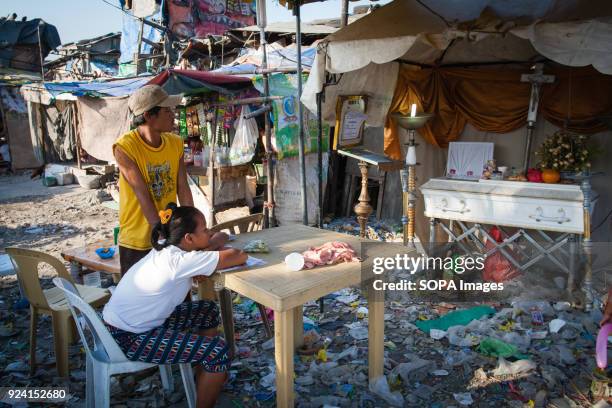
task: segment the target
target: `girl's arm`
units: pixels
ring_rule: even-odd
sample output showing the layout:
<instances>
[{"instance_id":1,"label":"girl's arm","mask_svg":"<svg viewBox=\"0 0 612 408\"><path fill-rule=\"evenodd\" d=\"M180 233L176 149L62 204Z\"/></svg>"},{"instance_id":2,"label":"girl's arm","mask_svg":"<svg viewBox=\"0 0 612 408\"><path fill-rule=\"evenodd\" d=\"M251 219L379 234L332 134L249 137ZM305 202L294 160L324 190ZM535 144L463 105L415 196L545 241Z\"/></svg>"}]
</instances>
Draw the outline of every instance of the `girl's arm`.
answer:
<instances>
[{"instance_id":1,"label":"girl's arm","mask_svg":"<svg viewBox=\"0 0 612 408\"><path fill-rule=\"evenodd\" d=\"M235 248L229 248L227 249L223 249L219 251L219 260L217 265L216 270L224 269L244 264L249 256L243 251Z\"/></svg>"},{"instance_id":2,"label":"girl's arm","mask_svg":"<svg viewBox=\"0 0 612 408\"><path fill-rule=\"evenodd\" d=\"M225 233L221 232L218 232L213 234L209 241L209 244L206 250L213 251L221 250L229 240L229 236Z\"/></svg>"}]
</instances>

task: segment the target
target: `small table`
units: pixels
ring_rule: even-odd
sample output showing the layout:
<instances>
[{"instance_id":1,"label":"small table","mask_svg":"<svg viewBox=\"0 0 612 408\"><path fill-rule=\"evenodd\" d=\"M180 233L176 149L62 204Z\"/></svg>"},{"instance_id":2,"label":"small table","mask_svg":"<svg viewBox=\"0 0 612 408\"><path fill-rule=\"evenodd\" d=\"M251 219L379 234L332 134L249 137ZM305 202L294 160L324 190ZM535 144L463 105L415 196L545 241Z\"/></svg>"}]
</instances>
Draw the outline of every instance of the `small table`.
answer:
<instances>
[{"instance_id":1,"label":"small table","mask_svg":"<svg viewBox=\"0 0 612 408\"><path fill-rule=\"evenodd\" d=\"M361 242L367 241L357 237L302 225L289 225L239 235L230 245L241 249L249 240L260 239L266 242L272 251L267 254L253 254L258 258L265 260L267 264L260 267L214 275L216 280L227 289L234 291L274 310L275 314L274 325L276 373L277 408L294 407L294 349L301 346L303 341L302 307L305 302L315 300L340 289L361 284L361 263L355 262L317 267L313 269L294 272L289 270L284 263L285 256L292 252L301 252L329 241L341 241L350 244L359 255L361 251ZM369 379L373 380L383 374L384 350L384 297L381 291L368 291L369 325Z\"/></svg>"},{"instance_id":2,"label":"small table","mask_svg":"<svg viewBox=\"0 0 612 408\"><path fill-rule=\"evenodd\" d=\"M101 241L81 247L68 249L62 252L61 255L65 260L71 263L70 272L73 277L81 275L84 267L97 271L106 272L112 274L114 283L118 283L121 276L120 268L118 247L116 247L111 239L106 241ZM106 259L102 259L96 254L95 250L101 247L115 247L115 254L112 258Z\"/></svg>"}]
</instances>

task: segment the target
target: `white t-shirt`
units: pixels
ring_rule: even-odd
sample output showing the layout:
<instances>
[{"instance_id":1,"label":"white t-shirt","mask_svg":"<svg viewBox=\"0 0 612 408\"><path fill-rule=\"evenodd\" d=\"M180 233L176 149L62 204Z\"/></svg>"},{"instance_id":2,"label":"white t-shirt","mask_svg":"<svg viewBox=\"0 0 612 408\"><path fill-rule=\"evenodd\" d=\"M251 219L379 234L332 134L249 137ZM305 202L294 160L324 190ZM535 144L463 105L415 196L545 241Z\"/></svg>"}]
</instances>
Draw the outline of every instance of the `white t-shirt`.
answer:
<instances>
[{"instance_id":1,"label":"white t-shirt","mask_svg":"<svg viewBox=\"0 0 612 408\"><path fill-rule=\"evenodd\" d=\"M109 324L120 329L134 333L142 333L162 325L178 305L183 302L192 285L192 277L200 275L211 276L218 265L219 255L218 251L193 251L187 252L175 246L171 245L159 251L153 249L142 259L128 270L120 281L108 303L104 306L103 319Z\"/></svg>"}]
</instances>

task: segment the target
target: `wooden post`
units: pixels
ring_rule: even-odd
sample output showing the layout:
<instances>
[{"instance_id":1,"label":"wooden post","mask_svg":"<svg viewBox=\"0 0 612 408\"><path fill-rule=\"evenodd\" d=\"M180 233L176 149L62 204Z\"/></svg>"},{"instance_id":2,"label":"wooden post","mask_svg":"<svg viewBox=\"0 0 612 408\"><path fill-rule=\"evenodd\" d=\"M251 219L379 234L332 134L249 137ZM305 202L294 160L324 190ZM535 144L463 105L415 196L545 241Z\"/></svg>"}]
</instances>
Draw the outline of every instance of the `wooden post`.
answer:
<instances>
[{"instance_id":1,"label":"wooden post","mask_svg":"<svg viewBox=\"0 0 612 408\"><path fill-rule=\"evenodd\" d=\"M77 116L77 106L75 101L73 104L72 114L73 118L73 130L75 135L76 149L77 167L82 170L81 153L81 146L80 135L78 131Z\"/></svg>"},{"instance_id":2,"label":"wooden post","mask_svg":"<svg viewBox=\"0 0 612 408\"><path fill-rule=\"evenodd\" d=\"M140 74L142 72L140 68L140 59L142 44L142 40L144 28L144 19L141 19L140 31L139 32L137 46L137 51L134 58L134 61L136 65L136 75Z\"/></svg>"},{"instance_id":3,"label":"wooden post","mask_svg":"<svg viewBox=\"0 0 612 408\"><path fill-rule=\"evenodd\" d=\"M350 0L341 0L342 4L341 16L340 21L340 26L341 28L347 26L348 24L349 9L348 2Z\"/></svg>"},{"instance_id":4,"label":"wooden post","mask_svg":"<svg viewBox=\"0 0 612 408\"><path fill-rule=\"evenodd\" d=\"M365 161L360 161L359 166L361 173L362 179L361 186L361 190L359 198L359 203L355 205L354 210L357 216L358 221L360 225L360 237L365 239L366 235L367 222L369 217L373 210L372 206L369 203L370 199L367 188L368 178L368 165Z\"/></svg>"},{"instance_id":5,"label":"wooden post","mask_svg":"<svg viewBox=\"0 0 612 408\"><path fill-rule=\"evenodd\" d=\"M214 176L215 170L214 160L215 158L215 146L217 142L217 135L218 113L218 108L215 108L215 112L214 117L212 124L212 131L211 136L209 139L210 147L208 179L209 186L211 187L211 195L210 199L211 205L211 226L214 226L216 223L215 210L215 174Z\"/></svg>"}]
</instances>

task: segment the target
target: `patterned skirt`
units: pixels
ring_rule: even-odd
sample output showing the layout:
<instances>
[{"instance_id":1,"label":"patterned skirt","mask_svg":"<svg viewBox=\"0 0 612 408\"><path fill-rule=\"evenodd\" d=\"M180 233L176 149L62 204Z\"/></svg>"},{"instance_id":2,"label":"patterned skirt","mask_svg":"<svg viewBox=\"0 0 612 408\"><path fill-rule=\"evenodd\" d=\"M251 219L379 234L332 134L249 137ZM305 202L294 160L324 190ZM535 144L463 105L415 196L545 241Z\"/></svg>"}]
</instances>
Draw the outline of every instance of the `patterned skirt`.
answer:
<instances>
[{"instance_id":1,"label":"patterned skirt","mask_svg":"<svg viewBox=\"0 0 612 408\"><path fill-rule=\"evenodd\" d=\"M142 333L134 333L122 330L107 324L108 329L129 360L160 364L200 363L205 371L214 373L228 371L230 364L229 349L224 339L218 336L211 337L199 335L197 331L214 328L219 325L219 312L215 302L201 300L193 302L186 302L179 304L163 325Z\"/></svg>"}]
</instances>

